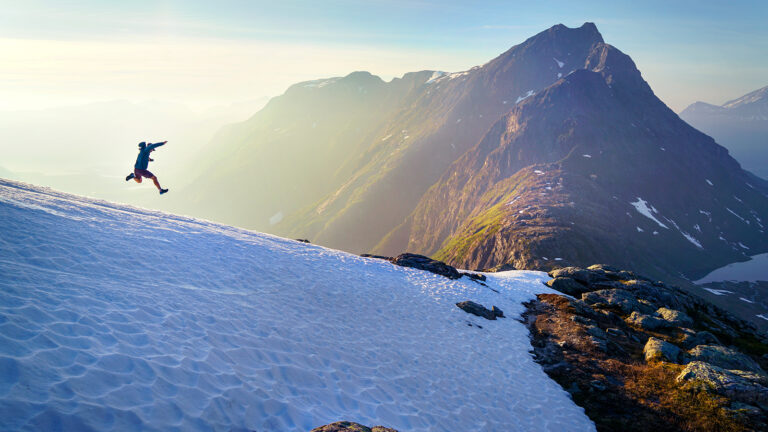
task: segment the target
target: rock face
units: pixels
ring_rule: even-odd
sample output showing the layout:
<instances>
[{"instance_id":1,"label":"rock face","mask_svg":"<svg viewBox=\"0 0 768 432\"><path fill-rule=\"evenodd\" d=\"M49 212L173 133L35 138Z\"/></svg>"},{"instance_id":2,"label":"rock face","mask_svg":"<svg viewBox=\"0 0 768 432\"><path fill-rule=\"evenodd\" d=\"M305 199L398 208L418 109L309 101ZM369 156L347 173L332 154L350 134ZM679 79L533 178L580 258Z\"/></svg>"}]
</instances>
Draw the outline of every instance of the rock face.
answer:
<instances>
[{"instance_id":1,"label":"rock face","mask_svg":"<svg viewBox=\"0 0 768 432\"><path fill-rule=\"evenodd\" d=\"M677 377L677 382L700 382L713 389L717 393L741 401L749 403L763 403L768 401L768 383L764 377L750 372L735 370L728 370L703 362L695 361L688 364L684 370Z\"/></svg>"},{"instance_id":2,"label":"rock face","mask_svg":"<svg viewBox=\"0 0 768 432\"><path fill-rule=\"evenodd\" d=\"M462 275L455 268L440 261L438 261L422 255L407 253L405 253L391 259L391 263L401 266L419 269L427 271L444 276L450 279L459 279Z\"/></svg>"},{"instance_id":3,"label":"rock face","mask_svg":"<svg viewBox=\"0 0 768 432\"><path fill-rule=\"evenodd\" d=\"M653 282L637 274L598 264L587 269L572 267L549 272L552 278L547 285L568 295L541 294L528 305L524 318L530 330L535 359L549 376L561 384L596 423L598 430L644 431L651 430L768 430L767 376L764 371L768 363L768 339L749 324L701 299L659 282ZM569 297L575 292L582 292L582 301ZM637 362L638 357L644 358L645 362Z\"/></svg>"},{"instance_id":4,"label":"rock face","mask_svg":"<svg viewBox=\"0 0 768 432\"><path fill-rule=\"evenodd\" d=\"M490 310L479 304L471 301L465 301L457 303L456 302L456 306L468 313L490 320L496 320L497 317L503 318L504 314L502 310L493 305Z\"/></svg>"},{"instance_id":5,"label":"rock face","mask_svg":"<svg viewBox=\"0 0 768 432\"><path fill-rule=\"evenodd\" d=\"M650 337L644 347L643 352L646 362L659 361L677 362L681 351L679 348L672 344L654 337Z\"/></svg>"}]
</instances>

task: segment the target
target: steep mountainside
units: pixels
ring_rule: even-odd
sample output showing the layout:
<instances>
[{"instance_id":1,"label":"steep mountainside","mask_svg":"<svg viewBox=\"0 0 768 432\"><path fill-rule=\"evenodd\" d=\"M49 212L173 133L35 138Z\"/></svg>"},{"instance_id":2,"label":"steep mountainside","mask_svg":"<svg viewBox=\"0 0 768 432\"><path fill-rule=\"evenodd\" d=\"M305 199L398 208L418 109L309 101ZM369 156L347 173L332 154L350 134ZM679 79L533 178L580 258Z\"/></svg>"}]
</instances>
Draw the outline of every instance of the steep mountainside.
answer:
<instances>
[{"instance_id":1,"label":"steep mountainside","mask_svg":"<svg viewBox=\"0 0 768 432\"><path fill-rule=\"evenodd\" d=\"M712 139L689 126L657 99L630 58L610 45L596 43L583 67L523 102L496 123L476 146L456 161L422 199L415 211L377 247L383 254L405 249L435 256L463 268L487 268L507 265L519 268L550 268L567 264L587 265L591 262L609 262L674 282L700 277L719 266L768 250L768 241L763 220L768 221L768 199L762 186L750 183L752 177Z\"/></svg>"},{"instance_id":2,"label":"steep mountainside","mask_svg":"<svg viewBox=\"0 0 768 432\"><path fill-rule=\"evenodd\" d=\"M691 125L715 138L717 142L728 148L731 153L742 165L746 169L763 178L768 178L768 85L720 106L699 102L694 103L680 113L680 117Z\"/></svg>"},{"instance_id":3,"label":"steep mountainside","mask_svg":"<svg viewBox=\"0 0 768 432\"><path fill-rule=\"evenodd\" d=\"M574 30L559 24L516 46L484 65L460 73L421 72L387 83L366 74L354 74L344 78L297 84L248 121L223 133L217 140L219 151L210 168L191 191L202 202L211 202L210 216L249 227L265 229L296 237L308 237L319 243L352 251L367 252L410 213L426 190L444 173L445 169L479 140L492 124L513 106L553 83L573 69L582 67L593 45L603 40L593 23L588 23ZM280 221L280 212L287 217L281 224L269 228L269 219Z\"/></svg>"}]
</instances>

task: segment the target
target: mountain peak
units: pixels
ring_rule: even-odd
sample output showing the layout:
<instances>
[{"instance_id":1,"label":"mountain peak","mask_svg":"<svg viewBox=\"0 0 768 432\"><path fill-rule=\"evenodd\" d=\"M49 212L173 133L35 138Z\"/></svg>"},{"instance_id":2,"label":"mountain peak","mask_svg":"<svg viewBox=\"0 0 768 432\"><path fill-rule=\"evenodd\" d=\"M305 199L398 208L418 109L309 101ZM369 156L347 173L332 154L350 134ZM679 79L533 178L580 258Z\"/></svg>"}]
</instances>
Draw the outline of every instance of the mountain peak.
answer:
<instances>
[{"instance_id":1,"label":"mountain peak","mask_svg":"<svg viewBox=\"0 0 768 432\"><path fill-rule=\"evenodd\" d=\"M736 99L727 102L722 105L725 108L733 108L762 101L768 101L768 86L758 89Z\"/></svg>"},{"instance_id":2,"label":"mountain peak","mask_svg":"<svg viewBox=\"0 0 768 432\"><path fill-rule=\"evenodd\" d=\"M603 38L596 25L591 22L586 22L579 27L573 27L575 28L568 27L561 23L557 24L546 30L530 38L529 40L533 39L545 34L558 37L576 38L583 39L590 39L596 43L599 42L604 42Z\"/></svg>"}]
</instances>

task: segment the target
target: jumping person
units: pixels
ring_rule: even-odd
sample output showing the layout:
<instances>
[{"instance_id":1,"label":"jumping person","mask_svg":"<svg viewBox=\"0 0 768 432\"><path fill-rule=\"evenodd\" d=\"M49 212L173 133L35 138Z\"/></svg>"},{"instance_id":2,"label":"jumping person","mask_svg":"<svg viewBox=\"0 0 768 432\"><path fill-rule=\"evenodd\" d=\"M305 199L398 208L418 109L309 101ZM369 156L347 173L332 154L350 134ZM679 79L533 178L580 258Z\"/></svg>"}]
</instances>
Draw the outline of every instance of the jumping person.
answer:
<instances>
[{"instance_id":1,"label":"jumping person","mask_svg":"<svg viewBox=\"0 0 768 432\"><path fill-rule=\"evenodd\" d=\"M167 143L167 141L162 142L148 145L144 142L139 143L139 153L134 168L134 172L128 175L125 180L128 181L133 179L138 183L142 183L142 177L152 179L159 192L161 195L169 191L166 189L162 189L157 178L154 174L147 170L148 163L154 160L150 158L150 153L154 151L157 148Z\"/></svg>"}]
</instances>

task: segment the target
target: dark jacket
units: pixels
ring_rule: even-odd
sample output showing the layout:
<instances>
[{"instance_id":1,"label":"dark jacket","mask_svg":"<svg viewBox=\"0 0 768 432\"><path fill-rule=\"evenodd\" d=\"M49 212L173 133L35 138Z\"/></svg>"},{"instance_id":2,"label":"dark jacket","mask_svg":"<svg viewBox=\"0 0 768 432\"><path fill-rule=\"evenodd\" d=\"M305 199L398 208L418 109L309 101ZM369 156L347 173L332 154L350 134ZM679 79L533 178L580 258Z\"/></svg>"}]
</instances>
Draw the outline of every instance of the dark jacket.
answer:
<instances>
[{"instance_id":1,"label":"dark jacket","mask_svg":"<svg viewBox=\"0 0 768 432\"><path fill-rule=\"evenodd\" d=\"M150 144L140 151L138 156L134 167L137 169L147 169L149 161L150 152L156 148L165 144L163 143L158 143L154 144Z\"/></svg>"}]
</instances>

